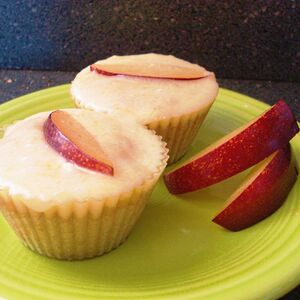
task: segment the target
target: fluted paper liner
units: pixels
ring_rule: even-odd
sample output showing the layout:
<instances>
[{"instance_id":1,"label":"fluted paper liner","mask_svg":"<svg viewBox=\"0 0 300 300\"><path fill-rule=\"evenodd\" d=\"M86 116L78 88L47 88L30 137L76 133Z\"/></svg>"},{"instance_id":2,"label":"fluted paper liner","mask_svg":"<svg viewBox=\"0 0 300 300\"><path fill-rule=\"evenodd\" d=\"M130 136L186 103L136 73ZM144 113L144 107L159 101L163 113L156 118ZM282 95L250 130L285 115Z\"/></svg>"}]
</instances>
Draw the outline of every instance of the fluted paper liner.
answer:
<instances>
[{"instance_id":1,"label":"fluted paper liner","mask_svg":"<svg viewBox=\"0 0 300 300\"><path fill-rule=\"evenodd\" d=\"M169 150L169 156L168 165L176 162L185 154L196 135L208 112L211 106L211 105L201 108L200 110L189 113L182 115L152 122L147 126L154 131L161 136L166 143Z\"/></svg>"},{"instance_id":2,"label":"fluted paper liner","mask_svg":"<svg viewBox=\"0 0 300 300\"><path fill-rule=\"evenodd\" d=\"M194 139L210 108L213 103L213 100L208 106L202 107L195 111L181 115L176 116L164 119L154 121L148 124L146 124L148 128L154 130L157 135L161 136L166 143L169 150L169 156L168 165L174 163L180 159L187 151L189 146ZM74 104L79 108L91 109L83 103L78 101L73 97Z\"/></svg>"},{"instance_id":3,"label":"fluted paper liner","mask_svg":"<svg viewBox=\"0 0 300 300\"><path fill-rule=\"evenodd\" d=\"M27 247L43 255L60 259L66 259L71 260L89 258L101 255L119 246L128 236L139 217L154 187L166 165L168 157L164 142L161 157L161 161L155 173L147 179L140 185L127 192L116 196L103 199L80 202L78 201L71 201L60 204L54 204L48 207L44 210L34 208L29 206L30 200L25 200L18 196L10 196L7 189L0 190L0 208L5 218L12 227L18 236Z\"/></svg>"}]
</instances>

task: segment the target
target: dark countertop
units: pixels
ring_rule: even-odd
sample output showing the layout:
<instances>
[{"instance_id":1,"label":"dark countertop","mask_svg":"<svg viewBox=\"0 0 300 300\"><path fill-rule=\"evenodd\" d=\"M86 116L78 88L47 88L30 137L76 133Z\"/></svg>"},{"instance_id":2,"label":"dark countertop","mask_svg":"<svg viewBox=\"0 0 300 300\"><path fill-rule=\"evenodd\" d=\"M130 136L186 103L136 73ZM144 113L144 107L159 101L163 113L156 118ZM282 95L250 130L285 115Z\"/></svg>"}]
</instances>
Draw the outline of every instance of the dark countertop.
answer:
<instances>
[{"instance_id":1,"label":"dark countertop","mask_svg":"<svg viewBox=\"0 0 300 300\"><path fill-rule=\"evenodd\" d=\"M41 89L70 82L75 76L76 72L43 71L0 70L0 104L15 97ZM282 98L290 105L298 120L300 120L300 102L299 98L300 92L300 84L296 82L282 82L268 81L246 80L223 79L219 79L220 87L227 88L245 94L260 100L269 104L274 104L278 99Z\"/></svg>"},{"instance_id":2,"label":"dark countertop","mask_svg":"<svg viewBox=\"0 0 300 300\"><path fill-rule=\"evenodd\" d=\"M26 71L0 70L0 104L16 97L41 89L70 82L74 77L76 73L72 72L42 71ZM299 121L300 119L300 101L298 97L300 93L300 84L295 82L283 82L265 81L243 80L220 79L219 82L221 87L231 89L238 92L243 93L267 103L272 104L281 98L285 99L292 109ZM300 286L286 295L280 300L295 300L300 299Z\"/></svg>"}]
</instances>

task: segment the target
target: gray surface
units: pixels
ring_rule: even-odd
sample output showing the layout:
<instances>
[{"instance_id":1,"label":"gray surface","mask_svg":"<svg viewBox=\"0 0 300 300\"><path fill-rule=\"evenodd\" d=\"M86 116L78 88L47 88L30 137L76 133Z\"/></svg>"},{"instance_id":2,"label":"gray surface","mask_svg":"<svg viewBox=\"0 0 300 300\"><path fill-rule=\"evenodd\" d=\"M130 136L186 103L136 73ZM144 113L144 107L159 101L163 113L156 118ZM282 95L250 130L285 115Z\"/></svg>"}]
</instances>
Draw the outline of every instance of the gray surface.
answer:
<instances>
[{"instance_id":1,"label":"gray surface","mask_svg":"<svg viewBox=\"0 0 300 300\"><path fill-rule=\"evenodd\" d=\"M0 68L13 68L63 70L78 70L98 59L115 54L128 54L150 52L172 53L180 57L199 63L216 72L217 77L247 79L259 79L293 81L300 80L300 52L299 29L300 25L299 2L291 0L246 0L242 1L228 0L224 1L210 0L199 1L195 0L168 1L120 0L85 1L69 0L0 0Z\"/></svg>"},{"instance_id":2,"label":"gray surface","mask_svg":"<svg viewBox=\"0 0 300 300\"><path fill-rule=\"evenodd\" d=\"M60 72L38 71L16 71L0 70L0 103L2 103L13 98L39 89L66 83L70 82L74 78L75 74L74 72ZM261 100L270 104L272 104L280 98L284 98L291 107L296 115L298 120L300 120L300 102L298 96L300 93L300 84L296 83L281 82L259 81L237 80L219 79L221 87L228 88L243 93ZM300 300L300 286L281 298L283 300Z\"/></svg>"},{"instance_id":3,"label":"gray surface","mask_svg":"<svg viewBox=\"0 0 300 300\"><path fill-rule=\"evenodd\" d=\"M0 103L18 96L43 88L71 82L76 73L72 72L44 71L27 71L5 70L0 70ZM300 120L300 102L299 98L300 90L300 84L295 82L277 82L265 81L241 80L219 79L220 87L231 89L238 92L243 93L270 104L274 103L280 98L285 100L292 108L298 120Z\"/></svg>"}]
</instances>

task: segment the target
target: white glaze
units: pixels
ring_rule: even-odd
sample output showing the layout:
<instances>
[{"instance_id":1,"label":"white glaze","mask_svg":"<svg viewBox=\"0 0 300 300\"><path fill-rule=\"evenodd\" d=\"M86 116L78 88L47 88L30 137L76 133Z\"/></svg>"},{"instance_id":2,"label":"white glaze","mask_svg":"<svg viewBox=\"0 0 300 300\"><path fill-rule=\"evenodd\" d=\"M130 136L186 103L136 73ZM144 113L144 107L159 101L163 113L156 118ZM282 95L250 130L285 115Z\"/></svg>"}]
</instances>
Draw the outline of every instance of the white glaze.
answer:
<instances>
[{"instance_id":1,"label":"white glaze","mask_svg":"<svg viewBox=\"0 0 300 300\"><path fill-rule=\"evenodd\" d=\"M140 184L157 170L162 158L162 144L157 136L132 120L124 118L120 120L106 114L78 109L65 110L81 123L86 129L92 133L100 144L104 152L113 164L115 173L113 177L79 167L67 161L48 145L44 138L42 127L50 112L37 114L8 127L3 137L0 141L0 188L7 188L12 196L20 195L29 201L33 199L46 202L51 201L63 202L70 200L84 201L94 199L100 200L105 197L119 194Z\"/></svg>"},{"instance_id":2,"label":"white glaze","mask_svg":"<svg viewBox=\"0 0 300 300\"><path fill-rule=\"evenodd\" d=\"M206 77L196 80L177 80L145 78L130 76L108 76L102 75L96 72L91 72L88 66L78 74L72 83L71 89L71 93L80 106L94 110L108 112L117 111L134 115L142 124L148 124L154 121L184 114L203 108L205 111L213 103L218 91L218 86L213 73L206 71ZM198 69L202 67L177 58L170 55L146 54L144 55L120 56L113 56L107 59L99 61L98 63L116 64L119 63L133 62L137 64L168 64Z\"/></svg>"}]
</instances>

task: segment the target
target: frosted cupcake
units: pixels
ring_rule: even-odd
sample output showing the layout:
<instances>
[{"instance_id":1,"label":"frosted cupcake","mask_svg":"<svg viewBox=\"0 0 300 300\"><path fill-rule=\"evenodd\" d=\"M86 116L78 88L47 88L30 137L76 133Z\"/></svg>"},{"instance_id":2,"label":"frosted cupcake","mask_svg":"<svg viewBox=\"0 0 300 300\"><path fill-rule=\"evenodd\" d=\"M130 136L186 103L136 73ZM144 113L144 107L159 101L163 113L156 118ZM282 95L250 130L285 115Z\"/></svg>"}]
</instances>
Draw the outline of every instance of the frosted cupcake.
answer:
<instances>
[{"instance_id":1,"label":"frosted cupcake","mask_svg":"<svg viewBox=\"0 0 300 300\"><path fill-rule=\"evenodd\" d=\"M107 59L99 61L92 65L85 68L75 77L71 87L71 93L76 105L82 108L106 112L117 111L135 116L139 122L146 125L163 138L169 149L169 164L175 162L184 155L218 94L218 86L214 74L195 64L171 56L155 54L145 54L143 55L121 56L113 56Z\"/></svg>"},{"instance_id":2,"label":"frosted cupcake","mask_svg":"<svg viewBox=\"0 0 300 300\"><path fill-rule=\"evenodd\" d=\"M0 207L3 214L18 236L27 247L41 254L62 259L81 259L100 255L115 248L125 240L139 217L152 190L166 165L167 157L165 145L158 136L134 121L126 118L119 119L113 116L87 110L69 109L51 113L47 112L37 114L8 127L0 143Z\"/></svg>"}]
</instances>

